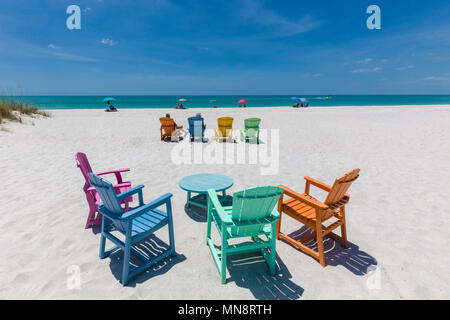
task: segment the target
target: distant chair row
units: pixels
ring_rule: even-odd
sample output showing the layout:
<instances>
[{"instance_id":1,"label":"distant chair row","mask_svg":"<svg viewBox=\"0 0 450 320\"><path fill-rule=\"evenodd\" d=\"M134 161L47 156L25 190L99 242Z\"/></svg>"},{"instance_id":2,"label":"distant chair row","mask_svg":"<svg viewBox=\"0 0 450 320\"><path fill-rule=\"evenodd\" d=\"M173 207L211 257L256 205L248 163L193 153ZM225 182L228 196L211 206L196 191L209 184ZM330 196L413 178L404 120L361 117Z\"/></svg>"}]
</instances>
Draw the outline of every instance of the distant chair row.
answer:
<instances>
[{"instance_id":1,"label":"distant chair row","mask_svg":"<svg viewBox=\"0 0 450 320\"><path fill-rule=\"evenodd\" d=\"M170 115L166 113L166 117L160 118L161 125L160 129L161 135L161 141L163 141L167 138L169 138L173 141L178 141L183 137L187 135L187 133L182 126L178 126ZM218 124L218 128L214 128L215 134L215 138L217 142L236 142L232 135L233 130L232 125L235 118L229 117L221 117L217 119ZM249 118L244 120L244 129L240 130L240 139L245 142L254 141L259 145L259 135L261 119L257 118ZM188 123L189 125L188 130L191 142L193 142L200 138L200 141L205 141L204 134L206 127L203 117L198 113L196 116L188 118Z\"/></svg>"}]
</instances>

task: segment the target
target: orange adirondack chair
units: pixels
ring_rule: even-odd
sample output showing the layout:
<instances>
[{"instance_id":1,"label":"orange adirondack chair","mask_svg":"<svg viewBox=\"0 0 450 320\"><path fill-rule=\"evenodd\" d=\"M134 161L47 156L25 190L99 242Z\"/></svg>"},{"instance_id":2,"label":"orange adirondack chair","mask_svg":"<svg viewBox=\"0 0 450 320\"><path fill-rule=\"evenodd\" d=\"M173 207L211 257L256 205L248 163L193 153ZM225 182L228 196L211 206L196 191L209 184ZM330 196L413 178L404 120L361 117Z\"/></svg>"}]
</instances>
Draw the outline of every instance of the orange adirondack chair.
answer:
<instances>
[{"instance_id":1,"label":"orange adirondack chair","mask_svg":"<svg viewBox=\"0 0 450 320\"><path fill-rule=\"evenodd\" d=\"M171 138L173 131L174 133L175 128L175 124L173 119L171 118L163 117L159 119L161 123L160 132L161 130L161 141L162 141L167 137Z\"/></svg>"},{"instance_id":2,"label":"orange adirondack chair","mask_svg":"<svg viewBox=\"0 0 450 320\"><path fill-rule=\"evenodd\" d=\"M218 123L218 128L215 128L215 135L217 142L224 141L233 141L232 134L232 126L234 119L231 117L221 117L217 119Z\"/></svg>"},{"instance_id":3,"label":"orange adirondack chair","mask_svg":"<svg viewBox=\"0 0 450 320\"><path fill-rule=\"evenodd\" d=\"M325 267L325 263L323 241L323 237L327 235L341 243L344 248L348 248L346 231L345 206L348 203L350 196L346 193L351 185L359 176L360 169L357 168L336 179L332 187L328 185L309 177L305 176L306 183L305 188L305 193L300 194L282 185L280 185L284 190L283 194L280 198L278 204L278 210L280 214L280 219L277 225L277 239L281 239L298 248L315 258L319 260L320 264ZM283 212L284 213L315 231L298 241L281 232L281 220ZM310 185L313 185L329 193L324 203L309 195ZM304 245L314 238L317 239L318 252ZM326 228L322 223L332 218L336 220ZM332 231L341 226L341 236L339 236ZM287 200L283 200L284 195L291 197Z\"/></svg>"}]
</instances>

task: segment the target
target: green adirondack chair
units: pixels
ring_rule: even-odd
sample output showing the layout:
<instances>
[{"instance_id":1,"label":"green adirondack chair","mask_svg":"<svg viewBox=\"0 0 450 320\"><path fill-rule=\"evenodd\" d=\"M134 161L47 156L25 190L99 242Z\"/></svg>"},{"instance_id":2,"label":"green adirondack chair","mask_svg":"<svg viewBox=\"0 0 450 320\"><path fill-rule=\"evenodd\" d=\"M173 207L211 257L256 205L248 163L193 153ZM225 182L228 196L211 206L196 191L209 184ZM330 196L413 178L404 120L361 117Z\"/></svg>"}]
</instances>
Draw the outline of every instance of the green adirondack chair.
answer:
<instances>
[{"instance_id":1,"label":"green adirondack chair","mask_svg":"<svg viewBox=\"0 0 450 320\"><path fill-rule=\"evenodd\" d=\"M233 206L223 207L220 202L214 189L208 190L207 244L210 249L221 277L222 284L226 283L226 267L227 257L230 255L261 250L262 253L269 267L271 276L275 275L276 267L275 259L276 257L276 224L279 218L279 214L275 206L283 192L282 188L275 186L258 186L235 192L233 195ZM222 239L221 246L221 250L217 250L214 245L211 238L211 227L213 221ZM227 244L229 239L243 237L250 237L252 241L232 245Z\"/></svg>"},{"instance_id":2,"label":"green adirondack chair","mask_svg":"<svg viewBox=\"0 0 450 320\"><path fill-rule=\"evenodd\" d=\"M257 140L256 141L258 145L259 143L259 127L261 120L260 118L249 118L244 120L245 129L240 131L241 133L241 141L247 142L251 139Z\"/></svg>"}]
</instances>

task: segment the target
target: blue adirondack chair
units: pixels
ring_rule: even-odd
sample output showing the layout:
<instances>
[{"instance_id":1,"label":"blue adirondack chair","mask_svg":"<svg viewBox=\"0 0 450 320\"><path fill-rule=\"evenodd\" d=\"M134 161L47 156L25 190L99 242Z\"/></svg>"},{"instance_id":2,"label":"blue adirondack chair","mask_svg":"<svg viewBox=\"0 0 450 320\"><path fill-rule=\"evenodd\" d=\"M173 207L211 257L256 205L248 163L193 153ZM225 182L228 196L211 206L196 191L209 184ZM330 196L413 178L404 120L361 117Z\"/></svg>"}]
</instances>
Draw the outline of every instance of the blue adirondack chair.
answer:
<instances>
[{"instance_id":1,"label":"blue adirondack chair","mask_svg":"<svg viewBox=\"0 0 450 320\"><path fill-rule=\"evenodd\" d=\"M113 185L108 181L92 173L89 173L90 182L96 189L102 201L99 205L99 211L103 216L99 255L101 259L105 258L117 249L122 249L124 253L123 269L121 282L125 286L131 278L142 272L169 255L176 256L175 250L171 201L172 194L168 193L147 204L144 204L142 190L145 186L141 185L116 195ZM136 249L134 245L143 240L165 225L168 225L170 245L168 249L151 259ZM120 204L120 201L138 193L139 202L139 206L125 213ZM130 271L130 253L132 252L145 262L142 265ZM121 232L125 237L125 241L121 241L111 233L113 230ZM105 246L106 239L112 241L117 246L105 251ZM166 212L159 209L162 205L166 205Z\"/></svg>"},{"instance_id":2,"label":"blue adirondack chair","mask_svg":"<svg viewBox=\"0 0 450 320\"><path fill-rule=\"evenodd\" d=\"M226 269L227 257L230 255L262 250L261 251L269 267L271 276L275 275L276 267L276 223L279 218L279 214L275 206L283 192L282 187L272 186L257 186L233 193L233 199L232 206L223 207L219 201L216 191L212 189L208 190L207 244L210 249L221 277L222 284L226 283ZM213 221L222 239L221 245L221 249L217 250L211 238L211 227ZM253 241L231 245L227 243L229 239L242 237L250 237Z\"/></svg>"},{"instance_id":3,"label":"blue adirondack chair","mask_svg":"<svg viewBox=\"0 0 450 320\"><path fill-rule=\"evenodd\" d=\"M203 142L205 128L204 123L204 119L201 117L189 117L188 119L190 138L191 136L191 141L193 141L197 138L200 138Z\"/></svg>"}]
</instances>

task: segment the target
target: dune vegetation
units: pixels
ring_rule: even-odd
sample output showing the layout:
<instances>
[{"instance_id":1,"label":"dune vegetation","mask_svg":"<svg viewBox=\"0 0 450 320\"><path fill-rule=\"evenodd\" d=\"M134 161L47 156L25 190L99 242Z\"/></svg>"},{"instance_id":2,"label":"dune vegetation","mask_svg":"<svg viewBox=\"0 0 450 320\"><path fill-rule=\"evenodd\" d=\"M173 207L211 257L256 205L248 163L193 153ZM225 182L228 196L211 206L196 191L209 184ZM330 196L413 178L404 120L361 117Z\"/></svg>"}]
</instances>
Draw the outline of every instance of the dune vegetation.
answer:
<instances>
[{"instance_id":1,"label":"dune vegetation","mask_svg":"<svg viewBox=\"0 0 450 320\"><path fill-rule=\"evenodd\" d=\"M34 106L24 102L7 99L2 99L0 102L0 125L5 121L14 121L22 123L22 116L36 117L40 116L45 117L51 117L51 113L41 110Z\"/></svg>"}]
</instances>

